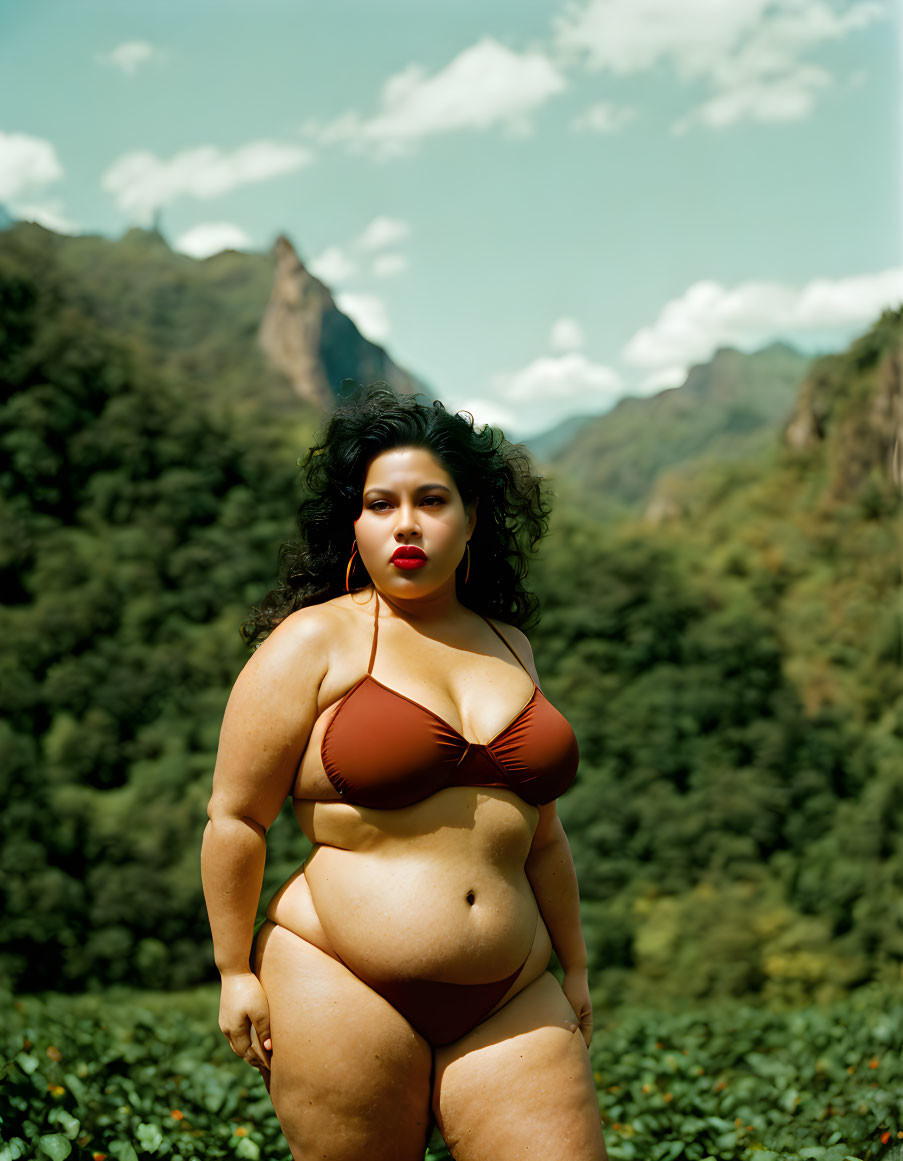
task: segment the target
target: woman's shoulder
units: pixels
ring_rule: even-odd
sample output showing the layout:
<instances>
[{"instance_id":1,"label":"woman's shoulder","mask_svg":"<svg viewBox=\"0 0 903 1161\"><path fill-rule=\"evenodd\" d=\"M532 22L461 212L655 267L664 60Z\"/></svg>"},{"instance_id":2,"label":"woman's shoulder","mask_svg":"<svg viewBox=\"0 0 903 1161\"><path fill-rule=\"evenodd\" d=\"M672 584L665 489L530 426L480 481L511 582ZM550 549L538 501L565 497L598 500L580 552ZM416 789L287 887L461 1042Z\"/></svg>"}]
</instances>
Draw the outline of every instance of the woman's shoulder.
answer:
<instances>
[{"instance_id":1,"label":"woman's shoulder","mask_svg":"<svg viewBox=\"0 0 903 1161\"><path fill-rule=\"evenodd\" d=\"M256 648L252 657L260 668L278 670L284 667L293 668L303 661L305 670L319 667L324 674L328 668L331 650L340 645L347 630L347 614L335 601L325 601L300 608L286 616Z\"/></svg>"},{"instance_id":2,"label":"woman's shoulder","mask_svg":"<svg viewBox=\"0 0 903 1161\"><path fill-rule=\"evenodd\" d=\"M490 621L503 636L535 678L536 672L532 648L529 639L524 631L513 625L493 617Z\"/></svg>"},{"instance_id":3,"label":"woman's shoulder","mask_svg":"<svg viewBox=\"0 0 903 1161\"><path fill-rule=\"evenodd\" d=\"M328 630L329 626L337 619L333 602L325 601L320 603L308 605L291 612L281 620L265 640L269 642L281 637L293 639L314 636Z\"/></svg>"},{"instance_id":4,"label":"woman's shoulder","mask_svg":"<svg viewBox=\"0 0 903 1161\"><path fill-rule=\"evenodd\" d=\"M530 643L528 638L524 631L512 624L502 620L496 616L492 616L484 618L490 621L493 626L503 633L508 640L517 647L521 646L530 651Z\"/></svg>"}]
</instances>

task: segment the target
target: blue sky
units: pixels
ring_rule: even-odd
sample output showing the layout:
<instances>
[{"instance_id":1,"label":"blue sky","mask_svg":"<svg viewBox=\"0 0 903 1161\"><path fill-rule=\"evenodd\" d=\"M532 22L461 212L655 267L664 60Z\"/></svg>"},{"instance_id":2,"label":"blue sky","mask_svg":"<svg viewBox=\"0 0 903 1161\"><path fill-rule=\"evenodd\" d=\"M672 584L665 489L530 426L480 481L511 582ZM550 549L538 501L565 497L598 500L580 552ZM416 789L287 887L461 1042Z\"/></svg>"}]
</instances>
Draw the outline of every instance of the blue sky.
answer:
<instances>
[{"instance_id":1,"label":"blue sky","mask_svg":"<svg viewBox=\"0 0 903 1161\"><path fill-rule=\"evenodd\" d=\"M283 231L360 327L448 404L526 436L574 413L603 412L624 395L647 394L682 382L688 367L728 344L751 350L779 337L810 351L838 349L903 297L900 156L900 21L893 0L461 0L438 6L418 0L177 0L4 0L0 13L0 204L61 230L116 235L158 217L171 245L199 258L224 246L265 251Z\"/></svg>"}]
</instances>

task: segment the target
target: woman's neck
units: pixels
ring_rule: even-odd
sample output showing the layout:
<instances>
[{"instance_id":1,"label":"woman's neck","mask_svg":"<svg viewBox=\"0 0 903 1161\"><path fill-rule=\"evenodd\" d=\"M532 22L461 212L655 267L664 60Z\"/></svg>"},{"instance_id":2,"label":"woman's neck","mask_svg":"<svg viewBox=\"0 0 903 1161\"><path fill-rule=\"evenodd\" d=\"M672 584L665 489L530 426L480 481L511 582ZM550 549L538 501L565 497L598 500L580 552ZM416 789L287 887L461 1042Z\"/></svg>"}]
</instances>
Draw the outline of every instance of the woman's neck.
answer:
<instances>
[{"instance_id":1,"label":"woman's neck","mask_svg":"<svg viewBox=\"0 0 903 1161\"><path fill-rule=\"evenodd\" d=\"M460 620L466 609L457 598L453 578L451 583L431 593L409 597L400 597L394 594L389 595L380 590L375 590L379 598L392 613L409 622L424 625L447 623Z\"/></svg>"}]
</instances>

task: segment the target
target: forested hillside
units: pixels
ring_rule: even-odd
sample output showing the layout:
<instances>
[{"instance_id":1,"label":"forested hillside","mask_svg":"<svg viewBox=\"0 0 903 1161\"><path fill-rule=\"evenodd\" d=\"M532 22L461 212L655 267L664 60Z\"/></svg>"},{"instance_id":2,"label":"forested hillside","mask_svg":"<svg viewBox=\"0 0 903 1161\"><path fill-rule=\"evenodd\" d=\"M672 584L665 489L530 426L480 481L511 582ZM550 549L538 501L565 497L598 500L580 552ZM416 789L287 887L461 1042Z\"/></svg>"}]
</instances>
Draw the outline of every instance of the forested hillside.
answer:
<instances>
[{"instance_id":1,"label":"forested hillside","mask_svg":"<svg viewBox=\"0 0 903 1161\"><path fill-rule=\"evenodd\" d=\"M31 223L18 223L0 236L0 254L18 255L40 284L47 278L65 283L68 300L108 333L140 345L147 364L189 380L192 392L207 395L216 406L231 405L284 416L294 415L300 402L321 409L330 402L343 378L385 379L398 391L419 390L420 382L394 362L384 349L363 337L351 319L339 311L327 287L307 271L287 238L278 238L272 255L224 251L200 262L173 251L157 231L133 228L116 241L98 235L60 236Z\"/></svg>"},{"instance_id":2,"label":"forested hillside","mask_svg":"<svg viewBox=\"0 0 903 1161\"><path fill-rule=\"evenodd\" d=\"M903 312L889 312L847 352L815 362L780 438L756 458L715 462L672 488L670 517L601 528L575 513L561 513L538 568L546 611L536 639L551 691L577 724L583 758L581 784L561 803L577 853L597 971L648 995L759 991L787 997L827 993L874 978L898 981L903 963L903 603L899 453L903 445Z\"/></svg>"},{"instance_id":3,"label":"forested hillside","mask_svg":"<svg viewBox=\"0 0 903 1161\"><path fill-rule=\"evenodd\" d=\"M755 455L768 447L788 417L810 360L787 344L778 342L750 354L730 348L719 349L708 363L692 366L682 387L666 389L651 397L624 397L605 415L589 417L578 424L572 420L528 442L538 460L547 463L581 505L599 519L640 512L647 506L654 488L665 472L688 467L695 469L700 459L738 459Z\"/></svg>"},{"instance_id":4,"label":"forested hillside","mask_svg":"<svg viewBox=\"0 0 903 1161\"><path fill-rule=\"evenodd\" d=\"M903 670L900 640L900 494L892 448L900 420L901 314L887 314L847 354L817 361L791 403L785 433L746 458L718 461L667 482L669 504L655 518L604 523L577 503L561 503L534 571L545 614L533 638L545 690L575 724L583 757L579 783L561 804L579 865L595 979L606 995L830 992L873 979L898 980L903 959ZM215 388L228 338L210 333L210 356L143 322L130 330L98 307L100 290L39 232L17 229L0 235L0 578L3 584L0 745L2 969L19 989L72 988L120 980L160 986L203 980L213 969L196 863L219 725L229 688L246 655L237 628L273 578L277 545L292 533L296 468L321 414L310 403L257 407L235 379L221 395ZM274 884L301 860L304 842L291 819L279 819L271 834L268 882Z\"/></svg>"},{"instance_id":5,"label":"forested hillside","mask_svg":"<svg viewBox=\"0 0 903 1161\"><path fill-rule=\"evenodd\" d=\"M4 400L0 421L0 579L5 600L0 637L2 836L0 843L0 907L5 969L30 988L82 986L91 980L199 980L209 968L197 867L197 842L224 700L245 654L237 628L273 573L278 543L290 534L295 503L294 460L320 416L297 405L294 425L280 427L221 406L192 377L155 366L143 345L118 338L86 312L82 289L51 256L35 271L31 248L5 244L0 253L0 375Z\"/></svg>"}]
</instances>

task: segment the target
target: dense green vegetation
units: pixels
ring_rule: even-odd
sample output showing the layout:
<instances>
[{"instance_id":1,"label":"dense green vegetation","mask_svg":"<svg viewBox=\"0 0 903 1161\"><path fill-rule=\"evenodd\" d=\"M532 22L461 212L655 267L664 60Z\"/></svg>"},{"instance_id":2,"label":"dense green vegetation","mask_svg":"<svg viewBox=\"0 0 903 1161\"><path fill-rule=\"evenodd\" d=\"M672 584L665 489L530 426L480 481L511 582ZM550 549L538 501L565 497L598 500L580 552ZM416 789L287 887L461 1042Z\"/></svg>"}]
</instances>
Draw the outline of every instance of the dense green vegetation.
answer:
<instances>
[{"instance_id":1,"label":"dense green vegetation","mask_svg":"<svg viewBox=\"0 0 903 1161\"><path fill-rule=\"evenodd\" d=\"M889 477L893 426L874 422L894 389L893 370L903 339L902 315L889 313L846 354L818 361L802 399L818 413L823 435L799 452L777 443L765 458L712 466L677 497L682 514L655 527L628 521L602 530L571 509L562 513L537 568L545 605L535 644L549 692L567 709L582 744L581 782L561 804L578 863L596 969L616 993L706 995L757 992L784 997L831 994L873 978L899 983L903 958L903 677L900 494Z\"/></svg>"},{"instance_id":2,"label":"dense green vegetation","mask_svg":"<svg viewBox=\"0 0 903 1161\"><path fill-rule=\"evenodd\" d=\"M778 1000L833 996L871 981L899 984L903 951L903 660L901 654L900 497L889 476L885 407L903 339L902 315L889 312L848 353L818 361L802 389L817 435L798 451L776 442L749 459L709 463L671 485L671 515L658 523L597 521L594 506L562 481L562 500L534 573L545 614L533 640L546 691L574 722L582 753L580 781L561 804L579 868L595 977L607 999L758 994ZM219 725L228 691L245 655L237 627L271 582L277 545L290 534L295 506L295 459L306 449L318 417L300 408L292 416L216 398L215 383L225 347L208 358L194 343L190 361L157 352L173 308L162 288L132 333L120 334L127 297L114 279L118 310L37 227L0 234L0 579L6 600L0 635L0 784L5 804L0 824L0 970L17 989L78 989L124 982L181 987L209 978L212 966L196 862ZM267 891L297 865L305 850L294 820L280 819L271 833Z\"/></svg>"},{"instance_id":3,"label":"dense green vegetation","mask_svg":"<svg viewBox=\"0 0 903 1161\"><path fill-rule=\"evenodd\" d=\"M42 1004L35 1000L16 1002L4 1024L4 1071L0 1101L2 1112L0 1159L26 1156L89 1159L102 1155L124 1161L150 1156L196 1158L288 1159L288 1153L260 1075L235 1058L216 1028L216 996L211 992L180 995L111 993L103 996Z\"/></svg>"},{"instance_id":4,"label":"dense green vegetation","mask_svg":"<svg viewBox=\"0 0 903 1161\"><path fill-rule=\"evenodd\" d=\"M251 399L282 410L297 406L297 399L266 363L254 340L273 282L272 262L265 255L249 255L226 251L201 263L172 251L158 232L132 229L116 242L97 235L62 237L23 222L1 236L0 248L5 256L23 259L46 295L49 282L65 288L65 298L104 333L128 338L141 346L144 364L190 380L192 392L235 404Z\"/></svg>"},{"instance_id":5,"label":"dense green vegetation","mask_svg":"<svg viewBox=\"0 0 903 1161\"><path fill-rule=\"evenodd\" d=\"M898 996L863 991L840 1004L776 1013L741 1004L682 1007L679 1012L651 1009L610 1013L603 1008L591 1051L601 1114L611 1160L688 1161L841 1161L852 1156L867 1161L884 1156L903 1138L899 1099L903 1067L898 1048L903 1036L903 1005ZM202 1161L224 1158L288 1161L288 1154L260 1076L233 1056L215 1028L216 995L213 988L182 995L112 993L107 996L12 1002L1 1034L0 1161L33 1156L43 1161L137 1161L154 1157ZM427 1161L449 1157L437 1136L433 1137Z\"/></svg>"},{"instance_id":6,"label":"dense green vegetation","mask_svg":"<svg viewBox=\"0 0 903 1161\"><path fill-rule=\"evenodd\" d=\"M261 409L289 420L297 411L300 399L283 374L266 358L256 338L274 287L273 255L224 251L200 262L173 251L158 231L133 228L116 242L99 235L58 236L30 223L19 223L0 240L0 249L23 251L40 282L46 275L64 281L69 299L106 331L141 344L147 364L190 381L193 393L208 395L213 403L253 412ZM337 309L326 287L303 273L293 288L282 287L283 295L301 290L312 318L311 330L317 337L317 351L329 383L337 386L346 375L369 381L386 378L400 389L413 382L393 364L382 348L362 337L351 320Z\"/></svg>"},{"instance_id":7,"label":"dense green vegetation","mask_svg":"<svg viewBox=\"0 0 903 1161\"><path fill-rule=\"evenodd\" d=\"M727 347L717 351L709 363L692 367L684 385L649 397L624 397L605 415L586 418L578 427L565 420L562 434L554 430L527 442L536 455L568 483L597 518L644 508L663 473L693 465L701 458L731 461L756 455L768 447L790 411L810 360L784 343L778 342L749 355ZM573 426L568 439L561 438Z\"/></svg>"},{"instance_id":8,"label":"dense green vegetation","mask_svg":"<svg viewBox=\"0 0 903 1161\"><path fill-rule=\"evenodd\" d=\"M317 419L302 412L289 427L240 418L203 397L191 379L155 370L143 346L113 338L82 309L60 270L47 262L35 277L30 248L7 237L0 263L0 375L5 397L0 417L0 577L6 602L2 615L0 678L0 789L6 806L0 818L3 970L34 989L126 980L154 984L195 982L210 971L197 864L199 840L222 710L232 682L246 655L237 628L272 577L278 544L291 533L295 502L294 459Z\"/></svg>"}]
</instances>

